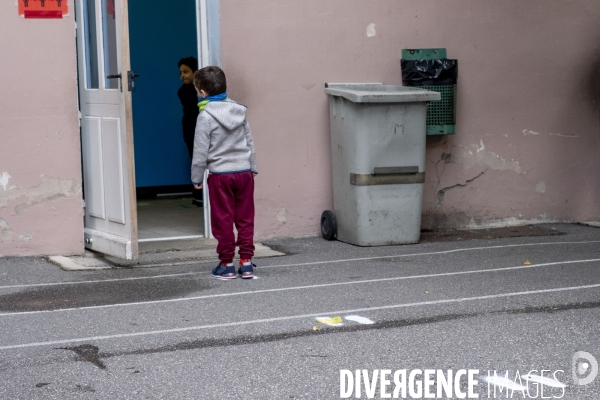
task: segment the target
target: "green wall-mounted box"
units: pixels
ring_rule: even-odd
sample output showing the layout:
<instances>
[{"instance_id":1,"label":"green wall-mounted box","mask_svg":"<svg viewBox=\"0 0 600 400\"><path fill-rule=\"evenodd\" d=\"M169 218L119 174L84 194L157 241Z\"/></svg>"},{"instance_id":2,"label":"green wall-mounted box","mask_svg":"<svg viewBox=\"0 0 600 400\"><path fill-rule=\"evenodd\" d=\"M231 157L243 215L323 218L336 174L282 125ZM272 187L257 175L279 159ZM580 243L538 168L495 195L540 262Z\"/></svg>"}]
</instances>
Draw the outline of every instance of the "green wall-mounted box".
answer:
<instances>
[{"instance_id":1,"label":"green wall-mounted box","mask_svg":"<svg viewBox=\"0 0 600 400\"><path fill-rule=\"evenodd\" d=\"M407 62L412 62L411 65L414 66L414 61L419 62L423 60L430 60L429 62L423 62L423 66L431 65L431 60L438 60L440 64L446 61L453 61L454 64L455 74L457 69L456 60L447 60L445 48L433 48L429 49L402 49L403 82L403 86L418 87L431 91L439 92L442 100L429 102L427 113L426 129L427 135L456 134L456 107L457 89L456 78L452 83L448 83L448 79L440 80L441 83L431 82L424 84L415 84L404 82L404 70L405 66L408 68Z\"/></svg>"}]
</instances>

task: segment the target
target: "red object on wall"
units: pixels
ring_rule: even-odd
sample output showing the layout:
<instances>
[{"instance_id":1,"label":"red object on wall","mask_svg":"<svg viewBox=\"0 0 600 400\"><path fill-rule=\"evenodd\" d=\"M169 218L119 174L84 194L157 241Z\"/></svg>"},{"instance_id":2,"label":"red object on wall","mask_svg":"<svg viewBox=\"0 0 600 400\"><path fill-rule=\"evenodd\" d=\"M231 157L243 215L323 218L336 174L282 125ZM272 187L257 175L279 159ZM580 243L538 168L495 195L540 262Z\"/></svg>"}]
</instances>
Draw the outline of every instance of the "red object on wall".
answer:
<instances>
[{"instance_id":1,"label":"red object on wall","mask_svg":"<svg viewBox=\"0 0 600 400\"><path fill-rule=\"evenodd\" d=\"M18 9L19 15L24 15L25 18L61 18L68 13L68 0L18 0Z\"/></svg>"}]
</instances>

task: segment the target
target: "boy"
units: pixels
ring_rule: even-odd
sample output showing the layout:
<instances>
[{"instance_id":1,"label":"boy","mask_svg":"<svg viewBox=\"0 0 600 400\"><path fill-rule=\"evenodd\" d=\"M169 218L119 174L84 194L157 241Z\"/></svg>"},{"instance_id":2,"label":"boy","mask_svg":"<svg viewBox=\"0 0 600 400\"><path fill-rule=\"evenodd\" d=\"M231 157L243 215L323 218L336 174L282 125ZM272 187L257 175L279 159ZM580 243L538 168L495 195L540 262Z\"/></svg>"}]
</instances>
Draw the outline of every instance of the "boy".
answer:
<instances>
[{"instance_id":1,"label":"boy","mask_svg":"<svg viewBox=\"0 0 600 400\"><path fill-rule=\"evenodd\" d=\"M191 159L193 156L194 138L196 122L199 112L197 104L198 102L197 94L193 82L193 74L198 68L198 63L196 57L187 57L179 60L178 65L182 84L177 93L183 108L182 126L183 130L183 139L187 147ZM203 204L202 190L192 190L192 203L200 208Z\"/></svg>"},{"instance_id":2,"label":"boy","mask_svg":"<svg viewBox=\"0 0 600 400\"><path fill-rule=\"evenodd\" d=\"M211 66L203 68L194 73L193 81L201 101L198 104L200 111L196 124L191 176L195 189L201 189L205 170L209 171L208 182L209 196L211 208L211 225L213 234L218 241L217 251L221 263L211 271L214 277L222 279L233 279L237 277L233 262L236 244L239 248L240 262L238 273L244 280L253 278L253 265L251 261L255 248L253 243L254 225L254 176L258 173L254 146L249 125L246 119L246 107L227 98L225 73L219 68ZM234 223L239 234L236 242L233 230Z\"/></svg>"}]
</instances>

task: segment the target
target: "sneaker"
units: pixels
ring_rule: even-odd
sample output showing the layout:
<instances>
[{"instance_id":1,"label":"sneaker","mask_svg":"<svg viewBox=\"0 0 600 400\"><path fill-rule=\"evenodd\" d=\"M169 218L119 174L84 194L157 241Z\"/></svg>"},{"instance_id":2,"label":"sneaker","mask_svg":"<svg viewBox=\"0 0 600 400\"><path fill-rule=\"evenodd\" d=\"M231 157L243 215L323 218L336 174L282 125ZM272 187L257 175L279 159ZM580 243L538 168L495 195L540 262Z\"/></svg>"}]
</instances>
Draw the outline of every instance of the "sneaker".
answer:
<instances>
[{"instance_id":1,"label":"sneaker","mask_svg":"<svg viewBox=\"0 0 600 400\"><path fill-rule=\"evenodd\" d=\"M253 272L253 268L256 267L250 260L240 260L240 266L238 270L238 273L242 279L252 279L254 276Z\"/></svg>"},{"instance_id":2,"label":"sneaker","mask_svg":"<svg viewBox=\"0 0 600 400\"><path fill-rule=\"evenodd\" d=\"M229 265L224 265L220 262L219 265L213 269L212 273L213 277L220 279L235 279L237 278L233 264Z\"/></svg>"}]
</instances>

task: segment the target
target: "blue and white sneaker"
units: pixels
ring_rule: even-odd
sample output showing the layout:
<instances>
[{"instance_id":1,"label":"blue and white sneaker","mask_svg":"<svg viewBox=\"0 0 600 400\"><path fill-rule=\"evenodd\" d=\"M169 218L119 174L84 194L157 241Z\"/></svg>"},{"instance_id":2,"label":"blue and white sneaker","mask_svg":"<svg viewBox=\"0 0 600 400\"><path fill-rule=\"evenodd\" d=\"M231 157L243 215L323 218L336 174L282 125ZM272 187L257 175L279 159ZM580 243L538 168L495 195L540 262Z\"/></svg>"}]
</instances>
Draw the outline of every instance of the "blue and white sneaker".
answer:
<instances>
[{"instance_id":1,"label":"blue and white sneaker","mask_svg":"<svg viewBox=\"0 0 600 400\"><path fill-rule=\"evenodd\" d=\"M242 279L252 279L254 276L253 272L253 268L256 267L249 259L244 259L240 260L240 266L238 270L238 273Z\"/></svg>"},{"instance_id":2,"label":"blue and white sneaker","mask_svg":"<svg viewBox=\"0 0 600 400\"><path fill-rule=\"evenodd\" d=\"M237 277L234 265L232 264L224 265L220 262L219 265L213 269L212 274L214 278L221 279L236 279Z\"/></svg>"}]
</instances>

